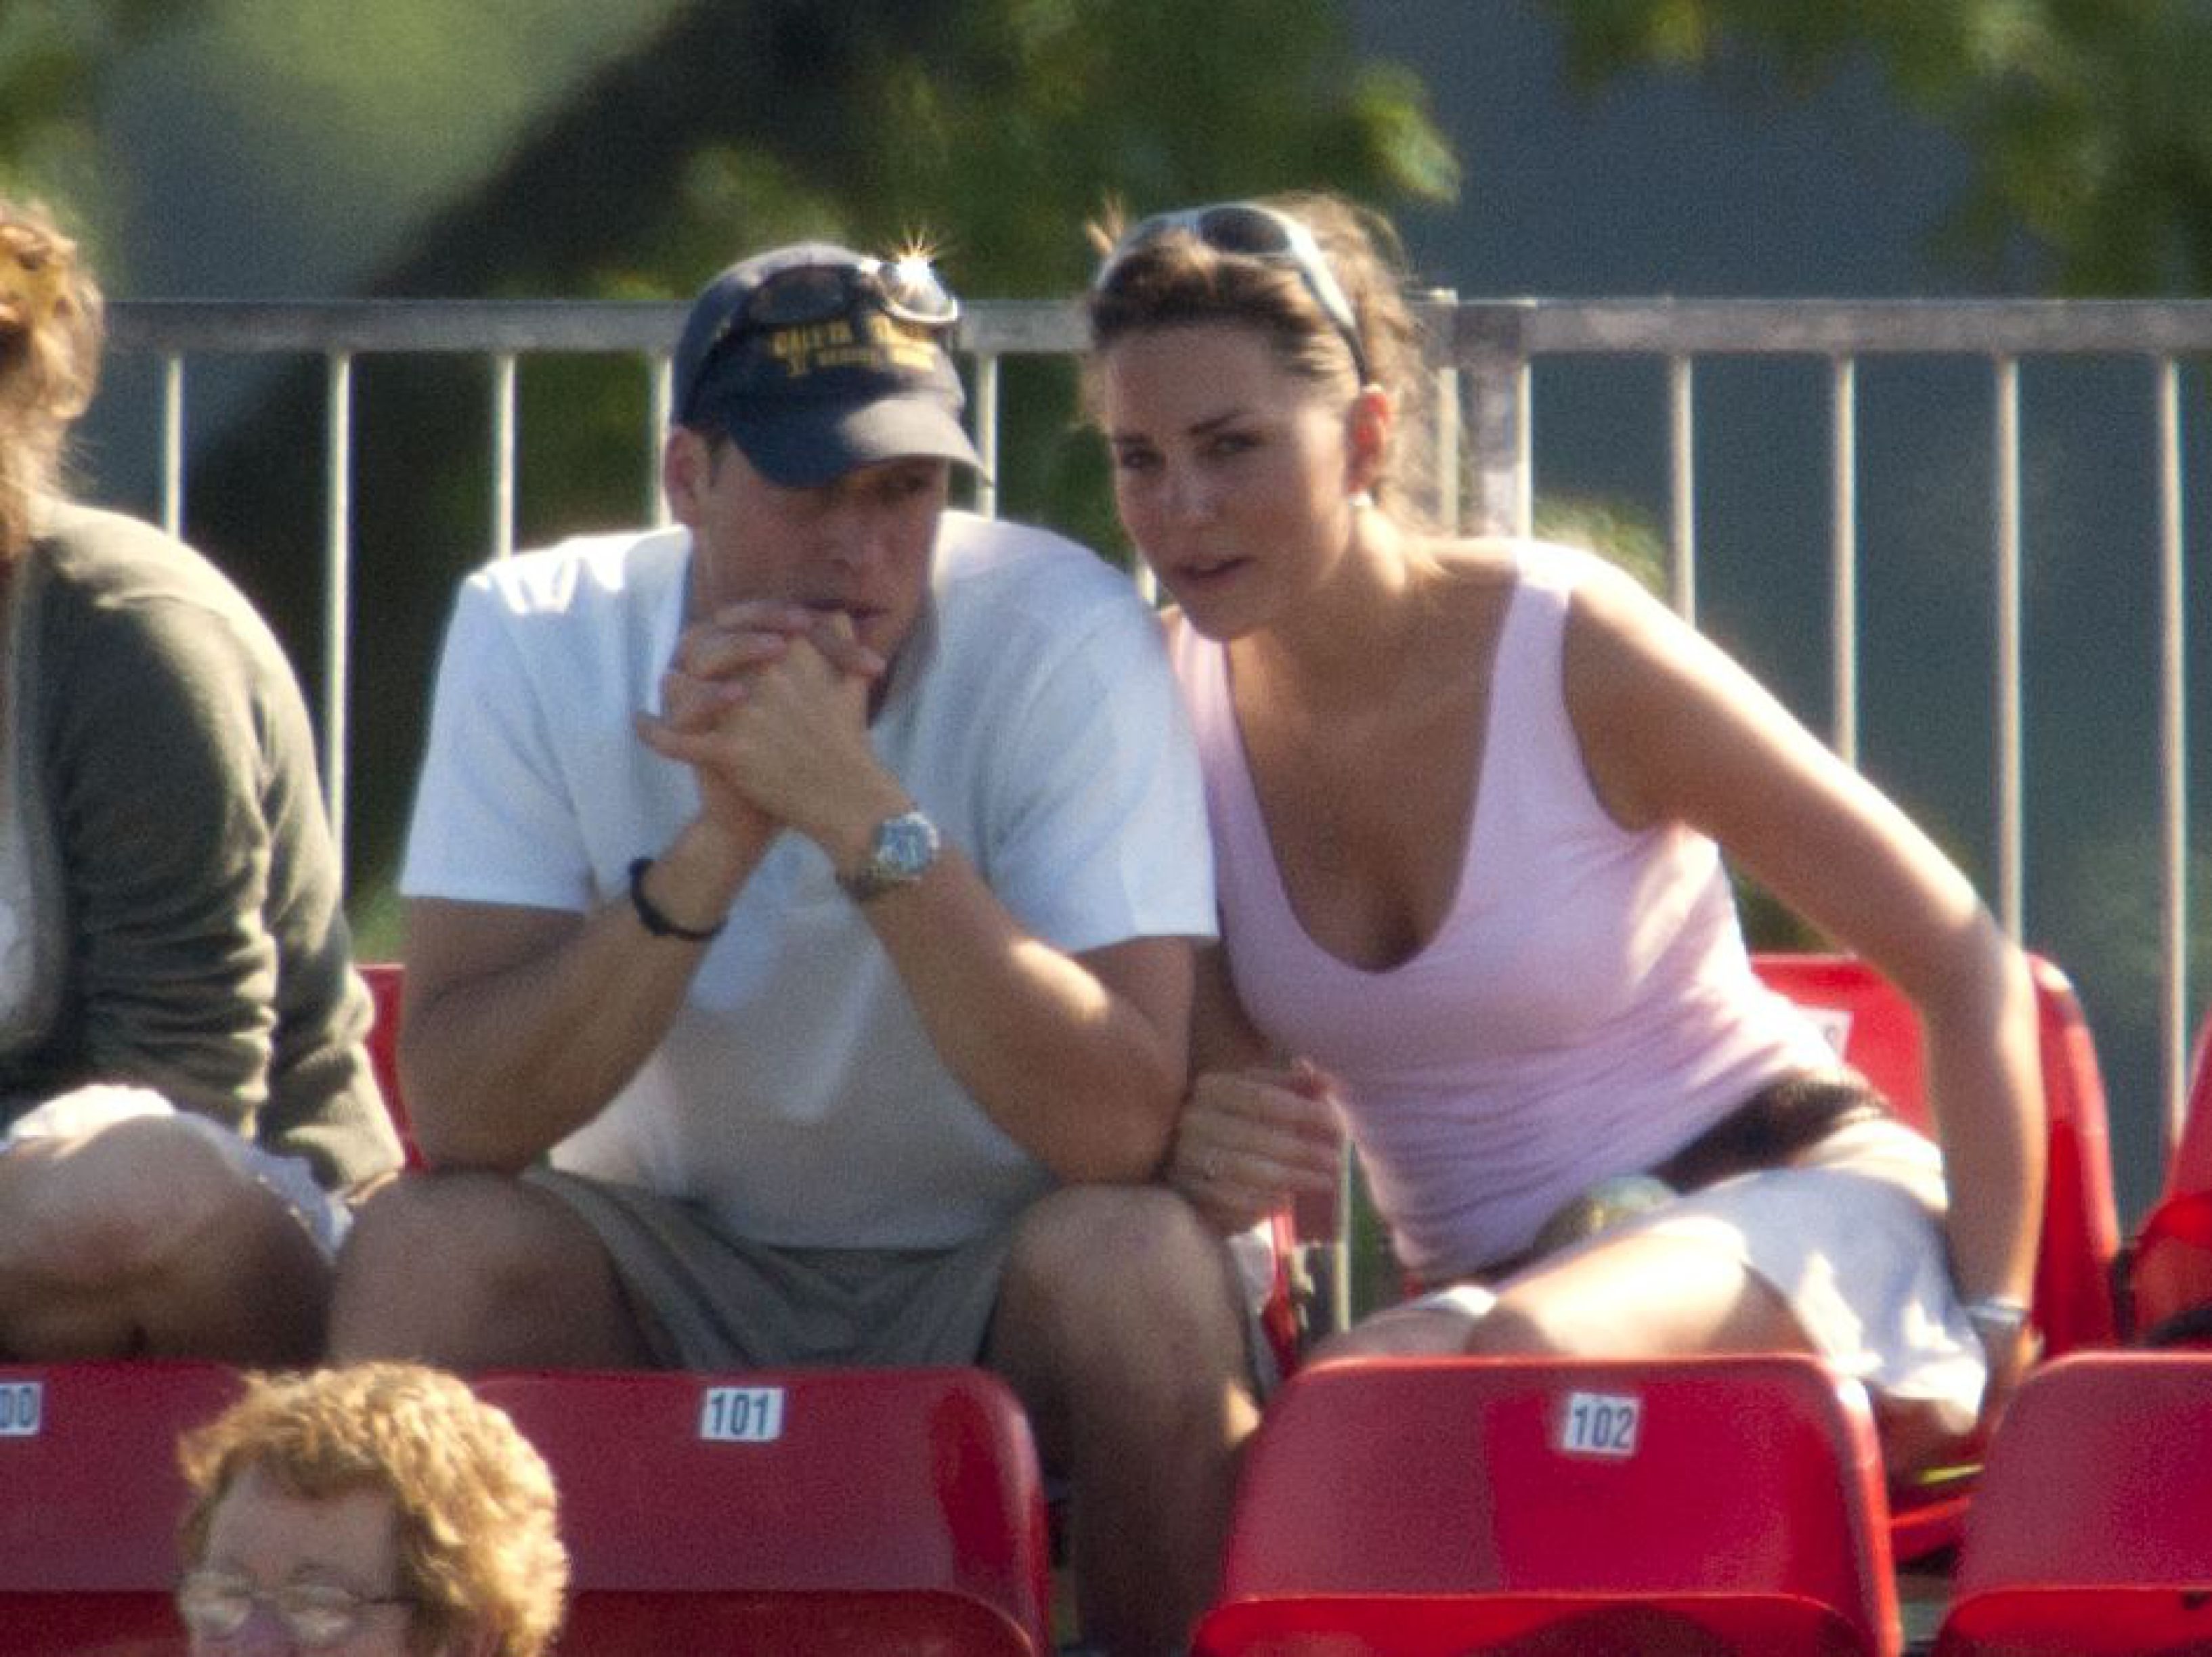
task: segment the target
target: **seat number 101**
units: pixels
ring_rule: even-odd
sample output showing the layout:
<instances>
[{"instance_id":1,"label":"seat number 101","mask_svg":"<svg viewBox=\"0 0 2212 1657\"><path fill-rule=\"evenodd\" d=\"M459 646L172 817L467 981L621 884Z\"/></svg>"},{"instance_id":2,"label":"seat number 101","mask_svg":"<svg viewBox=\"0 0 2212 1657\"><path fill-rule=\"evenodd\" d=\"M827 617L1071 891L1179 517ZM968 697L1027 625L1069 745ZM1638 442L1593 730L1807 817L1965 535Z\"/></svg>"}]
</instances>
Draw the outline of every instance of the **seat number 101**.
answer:
<instances>
[{"instance_id":1,"label":"seat number 101","mask_svg":"<svg viewBox=\"0 0 2212 1657\"><path fill-rule=\"evenodd\" d=\"M700 1424L700 1438L710 1442L769 1442L781 1438L785 1393L781 1387L709 1387L704 1392Z\"/></svg>"}]
</instances>

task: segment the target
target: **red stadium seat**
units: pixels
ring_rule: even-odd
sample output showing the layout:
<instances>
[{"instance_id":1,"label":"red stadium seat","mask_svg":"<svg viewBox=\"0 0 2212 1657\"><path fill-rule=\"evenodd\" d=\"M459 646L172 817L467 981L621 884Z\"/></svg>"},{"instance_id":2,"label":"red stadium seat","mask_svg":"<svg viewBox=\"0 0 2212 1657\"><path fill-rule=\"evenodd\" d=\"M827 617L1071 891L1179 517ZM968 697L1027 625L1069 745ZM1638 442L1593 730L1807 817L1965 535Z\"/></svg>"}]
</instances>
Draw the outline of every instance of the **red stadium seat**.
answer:
<instances>
[{"instance_id":1,"label":"red stadium seat","mask_svg":"<svg viewBox=\"0 0 2212 1657\"><path fill-rule=\"evenodd\" d=\"M1309 1368L1285 1385L1246 1453L1220 1595L1200 1624L1194 1650L1203 1657L1352 1653L1434 1657L1474 1651L1521 1654L1896 1653L1901 1636L1882 1514L1880 1454L1863 1390L1805 1357L1776 1356L1655 1360L1383 1359Z\"/></svg>"},{"instance_id":2,"label":"red stadium seat","mask_svg":"<svg viewBox=\"0 0 2212 1657\"><path fill-rule=\"evenodd\" d=\"M2030 957L2037 996L2047 1124L2048 1177L2032 1314L2046 1357L2114 1344L2117 1329L2111 1284L2118 1245L2103 1085L2086 1018L2065 975L2045 958ZM1918 1023L1910 1003L1869 965L1846 955L1778 954L1757 956L1754 964L1766 983L1823 1017L1844 1056L1886 1095L1905 1119L1932 1132L1923 1078ZM1957 1542L1972 1486L1964 1476L1938 1484L1893 1491L1892 1546L1899 1561L1917 1560Z\"/></svg>"},{"instance_id":3,"label":"red stadium seat","mask_svg":"<svg viewBox=\"0 0 2212 1657\"><path fill-rule=\"evenodd\" d=\"M387 1108L400 1135L410 1168L421 1168L422 1162L411 1134L398 1076L397 1053L404 986L404 967L397 962L357 962L357 969L370 991L374 1006L374 1018L367 1041L368 1052Z\"/></svg>"},{"instance_id":4,"label":"red stadium seat","mask_svg":"<svg viewBox=\"0 0 2212 1657\"><path fill-rule=\"evenodd\" d=\"M2198 1032L2192 1059L2181 1136L2168 1162L2162 1193L2130 1242L2126 1273L2129 1333L2139 1342L2154 1346L2212 1344L2212 1014Z\"/></svg>"},{"instance_id":5,"label":"red stadium seat","mask_svg":"<svg viewBox=\"0 0 2212 1657\"><path fill-rule=\"evenodd\" d=\"M563 1528L573 1557L572 1606L561 1650L583 1657L641 1657L678 1651L774 1652L783 1657L854 1653L1030 1657L1049 1652L1048 1555L1040 1474L1026 1423L1011 1392L994 1376L975 1369L764 1371L720 1376L660 1372L504 1372L478 1377L476 1390L506 1410L548 1459L561 1490Z\"/></svg>"},{"instance_id":6,"label":"red stadium seat","mask_svg":"<svg viewBox=\"0 0 2212 1657\"><path fill-rule=\"evenodd\" d=\"M171 1597L179 1563L175 1536L186 1496L174 1453L179 1432L219 1414L242 1390L239 1375L222 1364L182 1361L131 1360L0 1366L0 1654L37 1654L45 1657L156 1657L188 1649Z\"/></svg>"},{"instance_id":7,"label":"red stadium seat","mask_svg":"<svg viewBox=\"0 0 2212 1657\"><path fill-rule=\"evenodd\" d=\"M2203 1353L2080 1353L2039 1369L2023 1384L1998 1426L1967 1521L1951 1599L1936 1638L1937 1657L1997 1657L1997 1654L2062 1653L2075 1657L2212 1651L2212 1360Z\"/></svg>"}]
</instances>

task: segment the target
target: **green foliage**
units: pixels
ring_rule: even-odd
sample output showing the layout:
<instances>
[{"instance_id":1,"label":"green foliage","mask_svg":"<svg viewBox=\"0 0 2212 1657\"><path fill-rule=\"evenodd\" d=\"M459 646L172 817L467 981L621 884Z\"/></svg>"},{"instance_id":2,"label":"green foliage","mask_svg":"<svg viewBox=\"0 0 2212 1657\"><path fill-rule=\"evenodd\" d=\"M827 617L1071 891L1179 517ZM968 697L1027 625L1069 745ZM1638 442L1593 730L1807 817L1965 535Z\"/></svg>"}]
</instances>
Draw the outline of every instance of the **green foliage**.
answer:
<instances>
[{"instance_id":1,"label":"green foliage","mask_svg":"<svg viewBox=\"0 0 2212 1657\"><path fill-rule=\"evenodd\" d=\"M92 216L100 169L94 111L102 74L117 55L154 30L193 14L202 0L0 0L0 192L68 203L76 210L64 213L74 223Z\"/></svg>"},{"instance_id":2,"label":"green foliage","mask_svg":"<svg viewBox=\"0 0 2212 1657\"><path fill-rule=\"evenodd\" d=\"M1800 88L1856 64L1875 64L1908 107L1959 138L1972 179L1944 234L1949 249L2024 287L2063 294L2193 295L2212 291L2212 10L2191 0L1885 0L1844 7L1823 0L1551 0L1566 33L1571 70L1586 87L1636 68L1722 76L1754 58L1780 69L1784 83Z\"/></svg>"}]
</instances>

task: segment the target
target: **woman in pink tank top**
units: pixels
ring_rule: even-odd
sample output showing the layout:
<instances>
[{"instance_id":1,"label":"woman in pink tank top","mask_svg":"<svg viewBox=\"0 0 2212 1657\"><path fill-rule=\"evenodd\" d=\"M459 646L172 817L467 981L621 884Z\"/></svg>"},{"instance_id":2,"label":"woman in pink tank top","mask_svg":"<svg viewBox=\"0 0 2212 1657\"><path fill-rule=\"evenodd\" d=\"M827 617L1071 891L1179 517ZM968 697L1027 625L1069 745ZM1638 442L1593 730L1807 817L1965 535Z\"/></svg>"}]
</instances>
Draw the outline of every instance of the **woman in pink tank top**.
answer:
<instances>
[{"instance_id":1,"label":"woman in pink tank top","mask_svg":"<svg viewBox=\"0 0 2212 1657\"><path fill-rule=\"evenodd\" d=\"M2027 968L1960 869L1724 654L1611 565L1573 549L1437 533L1406 497L1436 461L1412 449L1430 379L1388 225L1333 197L1309 196L1197 208L1101 230L1087 396L1110 448L1121 521L1177 608L1167 625L1206 765L1224 932L1200 998L1196 1075L1164 1177L1224 1234L1249 1226L1288 1198L1331 1189L1346 1126L1416 1296L1339 1336L1322 1354L1457 1351L1611 1355L1784 1349L1814 1352L1868 1382L1897 1463L1939 1454L1995 1408L2020 1371L2044 1177L2034 1006ZM1904 988L1923 1019L1938 1147L1902 1126L1750 969L1721 855ZM1624 1178L1656 1199L1621 1224L1559 1245Z\"/></svg>"}]
</instances>

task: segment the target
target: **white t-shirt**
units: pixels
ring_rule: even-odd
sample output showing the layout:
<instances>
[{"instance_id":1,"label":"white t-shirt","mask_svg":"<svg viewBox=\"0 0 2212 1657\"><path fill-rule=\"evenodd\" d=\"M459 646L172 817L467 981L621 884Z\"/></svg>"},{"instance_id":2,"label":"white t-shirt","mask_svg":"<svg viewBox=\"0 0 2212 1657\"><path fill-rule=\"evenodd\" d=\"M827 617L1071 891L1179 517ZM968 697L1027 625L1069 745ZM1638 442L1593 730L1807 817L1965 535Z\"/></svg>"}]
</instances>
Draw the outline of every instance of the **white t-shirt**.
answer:
<instances>
[{"instance_id":1,"label":"white t-shirt","mask_svg":"<svg viewBox=\"0 0 2212 1657\"><path fill-rule=\"evenodd\" d=\"M775 840L702 962L684 1007L657 1052L598 1118L555 1148L556 1166L697 1200L733 1234L791 1247L949 1247L1002 1225L1052 1185L1048 1173L992 1124L940 1064L888 960L813 843L789 832ZM1081 547L1036 529L947 512L936 545L932 601L901 655L871 736L878 756L1030 933L1070 953L1146 936L1213 936L1213 879L1198 766L1153 617L1127 580ZM680 529L579 539L484 568L463 585L447 638L402 883L405 895L585 912L623 892L630 860L662 851L699 807L692 773L650 752L633 733L633 712L651 707L681 627L690 543Z\"/></svg>"}]
</instances>

